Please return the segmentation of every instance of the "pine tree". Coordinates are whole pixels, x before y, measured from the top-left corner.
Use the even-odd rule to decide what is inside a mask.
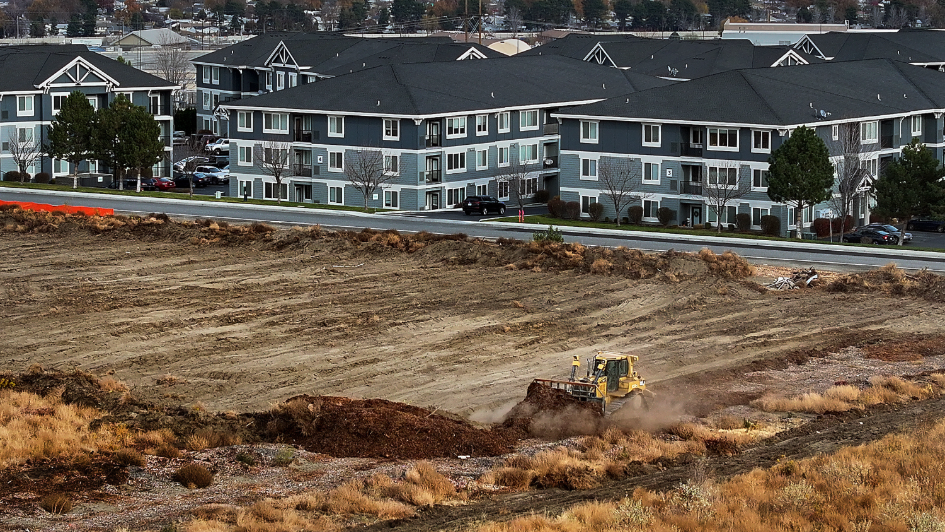
[[[88,158],[91,148],[91,126],[95,112],[84,93],[75,90],[65,99],[58,113],[49,125],[48,140],[46,151],[49,157],[68,160],[73,166],[73,188],[77,188],[78,182],[78,164]]]
[[[933,216],[945,208],[945,187],[941,180],[945,173],[945,169],[928,148],[917,139],[913,139],[911,143],[903,148],[901,157],[888,164],[879,179],[874,183],[873,190],[877,202],[874,212],[882,216],[899,218],[906,227],[912,218],[922,216]]]
[[[769,159],[768,196],[773,201],[796,206],[795,217],[798,238],[802,232],[802,218],[804,206],[810,206],[825,201],[831,197],[831,188],[834,182],[834,168],[829,159],[829,151],[825,143],[812,129],[802,126],[794,131],[782,145],[774,151]]]

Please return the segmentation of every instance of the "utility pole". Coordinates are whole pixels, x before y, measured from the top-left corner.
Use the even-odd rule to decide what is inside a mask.
[[[482,45],[482,26],[483,24],[482,19],[483,15],[482,10],[482,0],[479,0],[479,18],[478,22],[479,30],[479,38],[478,40],[480,45]]]
[[[463,22],[465,38],[465,42],[469,43],[468,42],[469,32],[469,25],[468,4],[468,0],[465,0],[464,15]]]

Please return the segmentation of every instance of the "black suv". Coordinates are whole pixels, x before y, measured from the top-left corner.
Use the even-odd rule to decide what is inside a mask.
[[[469,196],[462,203],[462,208],[465,214],[469,215],[473,213],[479,213],[486,216],[490,211],[500,214],[504,214],[506,207],[504,203],[491,196]]]

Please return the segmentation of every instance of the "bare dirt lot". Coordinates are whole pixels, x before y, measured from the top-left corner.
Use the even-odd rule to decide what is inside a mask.
[[[533,377],[566,377],[572,354],[586,356],[598,349],[630,352],[640,356],[639,369],[662,404],[652,415],[671,423],[680,415],[705,415],[725,407],[735,408],[772,390],[786,392],[823,388],[837,381],[863,381],[879,370],[902,374],[941,369],[941,326],[944,316],[941,281],[928,279],[920,291],[874,274],[823,282],[819,288],[774,293],[759,287],[784,271],[759,265],[752,276],[738,257],[667,254],[649,257],[630,250],[603,250],[431,237],[408,238],[394,234],[327,234],[317,229],[276,231],[264,226],[235,228],[207,221],[177,223],[160,216],[142,220],[121,218],[80,223],[54,216],[28,220],[0,211],[0,367],[11,373],[25,372],[30,366],[111,376],[128,385],[140,402],[218,412],[263,412],[291,397],[304,394],[396,401],[480,423],[494,423],[521,399]],[[925,340],[927,352],[897,352],[895,347]],[[835,354],[852,346],[863,351],[844,357]],[[823,368],[804,374],[813,359]]]

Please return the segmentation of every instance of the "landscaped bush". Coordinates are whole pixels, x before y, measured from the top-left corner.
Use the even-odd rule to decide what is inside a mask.
[[[565,202],[558,197],[556,197],[547,202],[547,204],[550,217],[558,218],[562,218],[565,213]]]
[[[781,222],[779,217],[771,215],[766,215],[761,217],[761,229],[763,234],[771,236],[777,236],[780,234],[781,226]]]
[[[590,204],[588,208],[588,213],[592,222],[599,222],[603,214],[604,208],[603,204],[594,202]]]
[[[537,231],[533,233],[532,240],[538,242],[563,242],[564,240],[561,231],[556,229],[550,225],[547,231]]]
[[[20,181],[19,172],[17,171],[9,171],[3,174],[3,181],[10,182]]]
[[[636,225],[640,225],[642,223],[643,215],[643,206],[635,205],[628,208],[628,215],[629,223]]]
[[[37,183],[46,184],[50,182],[50,174],[45,172],[40,172],[35,175],[34,180]]]
[[[830,227],[831,221],[826,218],[818,218],[813,221],[812,227],[812,231],[817,234],[818,237],[827,237],[830,233]]]
[[[667,207],[660,207],[657,211],[657,218],[660,224],[665,227],[676,217],[676,211]]]
[[[854,220],[852,216],[848,215],[843,219],[842,224],[840,218],[836,218],[832,220],[833,230],[834,233],[839,234],[852,230],[854,224]]]
[[[748,232],[751,228],[751,215],[746,213],[740,213],[736,215],[736,225],[739,231],[744,232]]]
[[[546,203],[549,201],[550,193],[546,190],[539,190],[534,193],[533,201],[536,203]]]
[[[581,206],[579,202],[575,201],[570,201],[565,204],[565,218],[571,220],[577,220],[580,218],[581,210]]]

